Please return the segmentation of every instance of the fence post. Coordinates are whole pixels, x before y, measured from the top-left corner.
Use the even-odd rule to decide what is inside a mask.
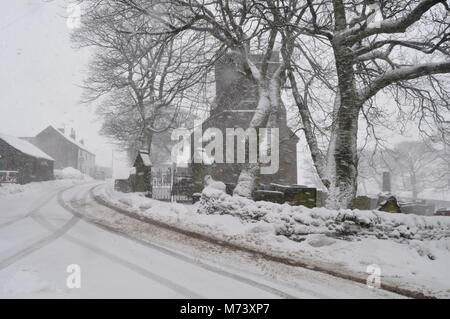
[[[175,163],[172,163],[171,173],[170,190],[171,198],[171,202],[176,202],[176,198],[172,192],[174,183],[174,177],[175,173],[176,165]]]

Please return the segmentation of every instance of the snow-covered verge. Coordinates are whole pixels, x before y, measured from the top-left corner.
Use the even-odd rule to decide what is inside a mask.
[[[54,173],[56,180],[38,182],[34,182],[22,185],[18,184],[0,184],[0,197],[22,193],[34,192],[39,190],[69,186],[93,180],[92,178],[71,167],[60,170],[55,170]]]
[[[450,218],[391,214],[375,211],[332,211],[320,208],[311,209],[263,202],[254,202],[246,199],[233,197],[211,188],[204,190],[201,201],[194,205],[187,205],[157,201],[145,197],[141,194],[126,194],[115,192],[110,189],[102,188],[96,190],[96,195],[120,207],[149,218],[185,229],[276,256],[298,261],[305,264],[360,278],[367,278],[367,266],[375,264],[380,267],[383,283],[440,297],[450,298]]]
[[[208,186],[203,192],[198,210],[199,214],[229,215],[234,216],[243,221],[252,223],[262,221],[273,225],[276,234],[285,236],[294,241],[304,241],[305,235],[316,234],[323,234],[334,237],[348,237],[353,235],[359,237],[374,237],[380,239],[390,239],[401,242],[408,240],[417,240],[450,238],[450,218],[443,216],[425,216],[401,214],[395,214],[378,211],[346,210],[335,211],[324,208],[316,208],[310,209],[303,206],[293,206],[262,201],[256,202],[242,197],[230,196],[222,191]]]
[[[71,167],[68,167],[61,170],[54,170],[54,174],[56,179],[75,179],[88,181],[93,180],[89,175],[84,174],[78,170]]]
[[[0,184],[0,198],[4,198],[18,194],[33,192],[40,191],[44,189],[50,189],[69,186],[74,185],[81,182],[78,180],[51,180],[53,181],[34,182],[22,185],[18,184]]]

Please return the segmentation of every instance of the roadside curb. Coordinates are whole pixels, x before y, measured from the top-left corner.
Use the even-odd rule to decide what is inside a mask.
[[[200,240],[213,244],[255,255],[270,261],[276,262],[292,266],[299,267],[327,274],[332,276],[366,285],[366,279],[356,276],[339,272],[315,265],[310,265],[301,261],[279,256],[273,255],[247,246],[229,242],[198,232],[188,230],[144,216],[138,214],[128,209],[126,209],[106,200],[101,196],[94,194],[93,189],[91,191],[94,200],[99,204],[107,207],[119,213],[140,221],[149,224],[172,231]],[[382,284],[380,289],[395,293],[407,297],[417,299],[437,299],[436,297],[423,294],[422,292],[418,292],[388,284]]]

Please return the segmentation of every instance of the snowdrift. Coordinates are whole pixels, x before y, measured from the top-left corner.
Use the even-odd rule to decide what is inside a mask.
[[[61,170],[54,170],[54,174],[56,179],[69,179],[84,180],[88,181],[93,179],[91,177],[85,174],[84,174],[78,170],[71,167],[68,167]]]

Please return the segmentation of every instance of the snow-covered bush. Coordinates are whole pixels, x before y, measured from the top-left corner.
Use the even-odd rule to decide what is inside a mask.
[[[256,202],[243,197],[231,196],[220,190],[207,186],[203,191],[198,208],[198,214],[208,214],[231,215],[237,217],[246,222],[258,222],[262,221],[273,225],[277,235],[283,235],[295,241],[302,241],[306,235],[315,234],[324,234],[330,236],[350,238],[354,235],[384,239],[391,238],[398,241],[407,240],[439,239],[450,237],[450,217],[424,216],[400,214],[392,214],[379,211],[345,210],[331,210],[324,208],[307,208],[303,206],[291,206],[287,204],[279,204],[261,201]]]

